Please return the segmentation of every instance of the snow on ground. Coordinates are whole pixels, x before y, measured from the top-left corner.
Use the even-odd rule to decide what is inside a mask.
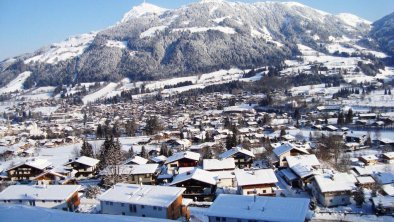
[[[226,34],[236,34],[236,32],[234,28],[227,27],[221,26],[215,26],[211,27],[195,27],[181,28],[173,29],[172,32],[181,32],[190,31],[191,33],[206,32],[210,30],[214,30],[222,32]]]
[[[350,26],[354,28],[356,28],[360,26],[361,25],[370,25],[373,23],[369,21],[368,21],[357,16],[352,14],[346,13],[341,13],[335,16],[341,20],[341,21]]]
[[[232,17],[230,16],[224,16],[226,17],[222,17],[213,19],[211,20],[215,22],[215,23],[219,23],[224,21],[225,19],[230,18]]]
[[[86,104],[90,102],[93,102],[99,99],[106,97],[108,93],[109,93],[115,90],[118,85],[117,83],[109,83],[109,84],[99,90],[84,97],[83,98],[82,100],[84,104]]]
[[[208,222],[209,220],[207,216],[206,217],[206,212],[209,208],[191,207],[189,207],[190,213],[190,221],[193,222]]]
[[[108,40],[106,44],[107,47],[110,47],[123,49],[127,48],[127,41],[120,41]]]
[[[1,221],[7,221],[30,222],[32,221],[39,222],[55,221],[60,222],[74,222],[78,221],[91,222],[98,222],[133,221],[140,222],[144,221],[148,222],[159,221],[171,221],[169,220],[151,218],[143,217],[123,216],[100,214],[88,214],[76,213],[68,212],[60,210],[43,208],[38,207],[34,207],[19,205],[0,205],[0,209]]]
[[[153,37],[154,36],[156,32],[164,31],[168,26],[155,26],[157,27],[152,27],[148,29],[140,34],[140,38],[151,37]]]
[[[55,112],[59,107],[60,106],[48,106],[46,107],[38,107],[33,109],[32,111],[35,112],[40,112],[45,115],[48,115]]]
[[[19,90],[23,90],[23,84],[27,78],[31,75],[31,72],[29,71],[25,71],[18,75],[15,79],[10,82],[5,86],[0,88],[0,94],[7,93],[9,93],[14,92]]]
[[[357,51],[353,48],[349,47],[344,47],[342,44],[338,43],[333,43],[331,44],[327,44],[326,47],[329,52],[332,53],[337,52],[335,51],[341,52],[345,52],[350,54],[355,52]]]
[[[60,61],[64,61],[75,57],[83,53],[85,49],[89,46],[96,36],[97,32],[91,32],[93,33],[79,35],[77,36],[71,37],[64,41],[59,43],[52,44],[49,49],[45,50],[44,52],[37,55],[24,61],[26,64],[32,62],[38,62],[54,64]]]
[[[125,22],[129,21],[129,20],[137,17],[141,17],[147,15],[152,15],[154,14],[158,16],[164,13],[168,9],[162,8],[145,2],[132,8],[132,10],[131,10],[124,15],[121,21],[122,23]]]

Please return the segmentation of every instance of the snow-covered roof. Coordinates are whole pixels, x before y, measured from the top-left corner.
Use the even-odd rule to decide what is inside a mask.
[[[281,155],[290,151],[293,149],[295,149],[303,153],[308,154],[310,154],[305,149],[299,148],[296,147],[289,143],[284,143],[286,144],[283,144],[273,150],[273,152],[274,152],[276,156],[281,156]]]
[[[141,217],[130,216],[114,215],[97,214],[77,213],[62,211],[61,210],[36,207],[21,205],[0,205],[0,214],[2,218],[7,221],[16,221],[20,222],[35,221],[47,221],[50,217],[50,221],[67,222],[83,221],[84,222],[120,222],[141,221]],[[168,222],[173,220],[146,217],[142,219],[145,222]]]
[[[200,154],[198,153],[187,151],[183,152],[180,152],[176,153],[173,155],[167,158],[166,162],[165,162],[166,164],[174,162],[184,158],[196,161],[199,161],[200,157]]]
[[[366,155],[359,157],[362,159],[363,159],[367,161],[375,161],[373,160],[377,161],[378,159],[375,155],[371,154],[372,155]]]
[[[208,171],[202,170],[198,168],[196,168],[193,170],[184,172],[175,176],[171,184],[169,185],[174,185],[191,179],[209,184],[214,185],[216,185],[216,174],[213,173]]]
[[[0,193],[0,200],[66,200],[70,197],[82,187],[79,185],[45,185],[41,186],[37,185],[13,185],[8,187]]]
[[[231,169],[235,169],[235,162],[233,158],[229,158],[225,159],[204,159],[203,162],[203,169],[206,170],[216,170]]]
[[[120,183],[115,185],[97,198],[101,201],[108,201],[113,202],[134,204],[143,205],[154,206],[167,207],[171,205],[186,189],[184,188],[164,186],[138,185]]]
[[[361,176],[356,178],[358,182],[358,183],[363,184],[375,183],[375,180],[370,176]]]
[[[136,155],[136,156],[133,157],[126,160],[125,163],[126,164],[132,164],[132,163],[140,165],[145,164],[149,161],[148,160],[142,157]]]
[[[98,161],[100,160],[96,159],[90,157],[84,156],[82,156],[73,161],[81,164],[92,167],[93,166],[97,165],[100,162]]]
[[[325,193],[326,192],[348,191],[351,191],[355,186],[356,179],[355,179],[353,175],[345,173],[333,173],[335,174],[331,174],[317,175],[315,176],[315,180],[321,192]]]
[[[27,165],[34,168],[38,169],[43,170],[48,167],[52,165],[53,164],[49,161],[45,159],[33,159],[19,164],[9,169],[13,169],[23,165]]]
[[[226,151],[223,153],[219,155],[220,160],[221,159],[225,159],[233,156],[238,153],[241,153],[251,157],[255,157],[255,155],[250,151],[246,149],[244,149],[240,147],[235,147],[231,149]]]
[[[272,169],[262,169],[258,170],[252,170],[248,171],[242,170],[237,170],[235,171],[235,175],[237,182],[238,186],[256,185],[263,184],[268,184],[277,183],[278,181],[277,177]]]
[[[159,155],[161,156],[152,157],[149,159],[157,163],[160,162],[165,162],[167,159],[167,157],[163,155]]]
[[[394,197],[394,184],[386,184],[388,185],[383,185],[382,188],[383,190],[387,195],[392,196]]]
[[[287,156],[286,159],[288,163],[288,166],[291,168],[296,165],[299,164],[301,164],[305,166],[320,166],[320,163],[317,158],[314,154],[310,154],[312,155],[307,155],[291,156]]]
[[[297,179],[297,176],[288,168],[286,168],[280,171],[287,179],[291,181]]]
[[[383,156],[388,159],[394,159],[394,152],[386,152],[388,153],[384,153]]]
[[[119,174],[124,175],[136,175],[147,174],[151,174],[155,173],[159,165],[157,164],[145,164],[141,165],[123,165],[117,166],[117,170]],[[109,166],[102,171],[101,170],[100,175],[105,175],[112,174],[113,167]]]
[[[221,194],[216,198],[214,202],[206,212],[207,216],[218,217],[252,220],[263,221],[303,222],[309,209],[309,199],[303,198],[290,198],[276,197],[254,196]]]
[[[303,165],[302,162],[291,167],[291,170],[297,175],[301,178],[304,178],[313,175],[315,170],[312,166],[307,165]]]

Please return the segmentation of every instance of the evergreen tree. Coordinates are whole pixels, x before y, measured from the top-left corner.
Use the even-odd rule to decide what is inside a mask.
[[[92,145],[85,140],[84,140],[80,151],[80,155],[83,156],[92,157],[92,159],[94,155],[93,151],[93,149]]]
[[[135,134],[137,127],[136,123],[134,119],[130,120],[132,121],[129,120],[126,122],[125,127],[125,132],[127,136],[135,136]]]
[[[344,115],[341,111],[338,115],[337,124],[339,125],[343,125],[345,121],[344,119]]]
[[[146,122],[145,130],[148,135],[152,135],[161,130],[162,128],[162,126],[160,124],[157,116],[152,116],[148,118]]]
[[[353,121],[353,113],[352,109],[349,109],[347,115],[346,114],[346,118],[345,122],[348,124],[352,123]]]
[[[135,156],[135,155],[134,151],[133,146],[131,146],[128,151],[127,154],[127,158],[131,158]]]
[[[98,124],[96,131],[96,138],[102,138],[103,136],[103,130],[101,124]]]
[[[145,146],[142,146],[140,156],[144,158],[148,158],[148,154],[146,150]]]

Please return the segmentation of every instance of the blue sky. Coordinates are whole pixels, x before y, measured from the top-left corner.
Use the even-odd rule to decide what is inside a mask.
[[[134,6],[140,4],[143,0],[0,0],[0,60],[9,57],[18,55],[22,53],[34,51],[42,46],[63,40],[69,36],[102,29],[114,24],[122,18],[123,14],[130,10]],[[334,14],[342,12],[347,12],[352,13],[369,20],[374,21],[394,11],[394,0],[299,0],[299,2],[315,8],[329,12]],[[148,0],[147,2],[166,8],[175,8],[196,1],[190,0]],[[258,2],[251,0],[238,0],[245,2]]]

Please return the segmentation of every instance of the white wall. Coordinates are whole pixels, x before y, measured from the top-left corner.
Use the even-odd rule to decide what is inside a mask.
[[[101,210],[103,214],[121,215],[137,216],[142,217],[144,214],[146,217],[163,218],[167,218],[167,208],[161,207],[161,212],[157,206],[156,210],[155,211],[153,206],[144,206],[142,209],[142,205],[136,205],[136,212],[131,212],[129,208],[130,204],[126,203],[122,204],[123,203],[114,202],[100,201],[101,209]]]

